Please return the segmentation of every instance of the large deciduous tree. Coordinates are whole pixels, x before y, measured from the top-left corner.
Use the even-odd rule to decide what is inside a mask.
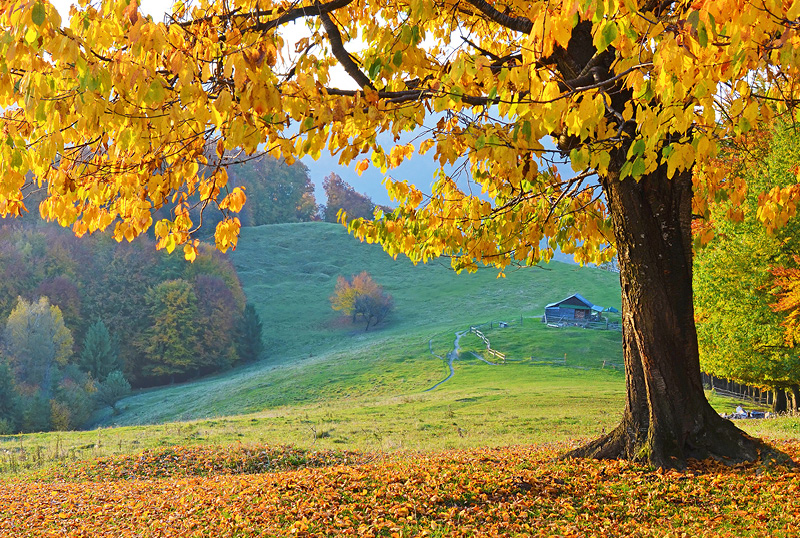
[[[262,156],[246,163],[231,168],[234,182],[243,186],[246,190],[248,201],[244,211],[243,225],[257,226],[268,224],[311,221],[317,212],[317,205],[314,193],[314,185],[309,176],[308,168],[301,162],[297,161],[290,166],[279,160],[266,156]]]
[[[323,181],[323,185],[327,198],[327,202],[324,209],[324,219],[329,222],[338,222],[340,213],[347,220],[362,218],[368,219],[373,217],[375,205],[369,197],[357,191],[336,173],[330,173]]]
[[[699,0],[695,2],[641,0],[567,1],[405,0],[384,3],[365,0],[241,0],[177,2],[163,24],[142,16],[133,0],[106,1],[74,9],[66,23],[46,0],[18,0],[0,6],[0,100],[3,139],[0,149],[0,213],[22,212],[26,188],[47,187],[39,212],[81,233],[111,226],[118,238],[131,238],[153,225],[160,246],[171,249],[182,243],[189,259],[197,253],[188,203],[197,194],[203,208],[219,207],[226,215],[214,232],[218,248],[235,246],[244,194],[228,187],[224,165],[240,148],[249,154],[262,147],[289,162],[299,156],[332,152],[345,164],[359,160],[357,171],[372,165],[386,171],[415,153],[433,150],[441,166],[428,194],[404,181],[385,182],[400,208],[373,224],[350,223],[359,237],[381,242],[391,254],[404,252],[416,261],[447,254],[457,269],[473,269],[479,264],[535,263],[550,258],[556,245],[585,263],[619,257],[628,401],[619,427],[577,454],[643,459],[656,465],[679,466],[688,458],[754,459],[761,445],[715,414],[702,393],[692,301],[691,215],[707,213],[706,199],[722,196],[741,197],[740,183],[728,181],[707,164],[723,138],[748,130],[757,119],[778,115],[797,102],[800,1]],[[796,196],[781,190],[762,199],[764,221],[793,210]],[[418,145],[396,143],[384,148],[377,134],[400,135],[415,130]],[[565,178],[546,160],[568,156],[576,175]],[[173,215],[154,224],[151,214],[166,204],[176,204]],[[217,153],[216,165],[197,176],[210,144]],[[338,64],[350,78],[345,84],[332,79],[332,68]],[[300,23],[307,35],[285,32],[288,23]],[[541,140],[551,135],[558,147],[548,149]]]
[[[143,334],[139,347],[145,358],[144,375],[160,382],[182,381],[204,368],[200,338],[200,329],[195,322],[198,318],[198,301],[191,284],[183,279],[161,282],[147,293],[151,325]]]

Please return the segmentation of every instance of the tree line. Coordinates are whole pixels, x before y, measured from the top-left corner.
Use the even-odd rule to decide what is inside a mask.
[[[343,211],[349,220],[360,218],[372,219],[376,208],[388,213],[392,209],[375,204],[370,197],[357,191],[339,175],[333,172],[323,179],[322,185],[326,198],[326,203],[318,203],[315,196],[315,188],[307,167],[299,160],[290,165],[268,155],[261,155],[226,167],[231,188],[242,187],[248,200],[238,215],[242,226],[258,226],[270,224],[317,221],[338,222],[339,211]],[[216,226],[223,217],[220,211],[203,211],[203,233],[213,233]],[[203,206],[198,195],[193,201],[191,215],[193,222],[201,222],[200,211]],[[162,216],[168,216],[168,211],[164,208]]]
[[[777,411],[800,410],[800,354],[797,349],[798,286],[800,271],[800,218],[796,215],[773,219],[758,207],[770,191],[797,186],[797,164],[800,160],[800,138],[794,126],[779,121],[772,124],[764,123],[755,131],[741,137],[720,156],[718,165],[725,170],[731,184],[736,186],[734,193],[715,202],[709,218],[695,222],[695,239],[698,247],[695,259],[695,305],[701,361],[703,370],[718,377],[775,391],[774,407]],[[771,226],[762,223],[766,216]]]
[[[179,254],[155,250],[153,237],[140,236],[132,242],[117,242],[105,233],[80,240],[65,230],[45,224],[33,215],[19,221],[0,223],[0,324],[5,322],[0,348],[0,434],[83,427],[97,407],[112,406],[133,389],[184,381],[257,359],[263,351],[260,321],[253,305],[247,304],[236,271],[225,255],[202,243],[197,257],[191,265]],[[298,161],[291,165],[266,155],[230,167],[231,185],[245,187],[249,201],[240,215],[245,226],[318,220],[335,221],[341,209],[351,218],[372,216],[376,206],[366,195],[360,194],[338,175],[331,173],[323,183],[329,204],[317,205],[308,169]],[[368,325],[384,319],[386,310],[370,303]],[[219,212],[204,213],[212,231]],[[199,219],[198,205],[193,210]]]
[[[132,387],[139,388],[184,381],[257,359],[262,354],[261,323],[252,305],[248,305],[235,270],[227,257],[209,246],[201,246],[195,263],[186,262],[177,252],[171,255],[155,250],[152,239],[142,236],[132,242],[118,243],[105,233],[79,239],[64,229],[31,221],[0,226],[0,319],[4,325],[0,355],[0,431],[7,433],[83,427],[98,406],[112,405]]]

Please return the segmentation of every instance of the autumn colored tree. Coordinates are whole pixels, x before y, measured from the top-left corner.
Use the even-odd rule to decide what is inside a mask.
[[[240,312],[245,308],[246,299],[238,275],[228,257],[207,244],[201,244],[198,248],[197,255],[193,262],[189,264],[184,262],[180,263],[181,270],[179,276],[172,278],[182,278],[188,281],[194,280],[197,276],[202,275],[214,276],[220,278],[230,290],[234,299],[236,309]]]
[[[660,466],[683,466],[687,458],[715,457],[725,461],[754,460],[762,446],[713,412],[702,391],[692,297],[691,215],[707,215],[707,200],[726,196],[741,200],[741,183],[723,178],[711,162],[720,142],[750,130],[756,121],[784,113],[798,102],[799,1],[700,0],[693,3],[649,0],[563,1],[407,0],[387,3],[366,0],[177,2],[164,23],[141,16],[135,1],[115,0],[73,8],[67,24],[47,0],[4,3],[0,9],[0,103],[5,141],[0,147],[0,213],[16,215],[23,211],[25,191],[41,185],[48,189],[39,213],[81,233],[112,227],[116,238],[130,239],[152,226],[160,247],[171,250],[181,243],[188,259],[197,256],[188,201],[198,193],[203,207],[223,210],[214,238],[220,250],[235,247],[244,192],[228,186],[224,163],[263,148],[286,161],[327,151],[352,164],[360,171],[371,165],[387,171],[415,153],[433,150],[440,167],[429,193],[388,177],[385,185],[400,207],[372,224],[351,221],[351,229],[362,239],[380,242],[392,255],[405,252],[416,262],[448,254],[456,270],[474,270],[478,264],[531,264],[550,259],[557,245],[581,262],[602,262],[618,256],[622,293],[627,400],[620,427],[573,454],[638,459]],[[760,219],[773,227],[796,209],[797,191],[780,189],[761,199]],[[391,133],[395,139],[414,130],[418,142],[382,147],[377,134]],[[219,163],[198,177],[209,142],[215,148]],[[569,159],[576,175],[562,178],[548,160]],[[166,204],[176,204],[171,217],[153,222],[152,213]],[[307,35],[292,37],[284,31],[290,22],[304,23]],[[331,68],[338,63],[352,81],[333,81]],[[555,149],[542,144],[547,136],[556,141]]]
[[[343,211],[347,221],[360,218],[367,219],[372,219],[375,205],[369,197],[358,192],[336,173],[330,173],[323,181],[323,185],[327,198],[324,215],[325,220],[329,222],[339,222],[339,212]]]
[[[85,331],[86,324],[82,316],[82,302],[80,293],[76,284],[73,280],[64,276],[47,278],[40,282],[33,292],[33,296],[38,297],[42,296],[47,297],[51,304],[59,307],[62,313],[65,324],[77,339],[81,337]]]
[[[138,347],[144,355],[145,362],[143,366],[144,376],[160,382],[182,381],[204,367],[200,360],[200,352],[199,327],[194,323],[198,316],[197,298],[190,283],[181,279],[163,282],[151,289],[147,296],[148,309],[151,325],[144,333]]]
[[[193,289],[197,299],[198,311],[197,326],[200,351],[200,356],[197,362],[203,365],[198,369],[200,374],[231,367],[239,359],[236,347],[236,326],[241,314],[233,294],[220,277],[205,275],[200,275],[195,278]]]
[[[785,268],[779,267],[772,270],[773,275],[776,277],[775,284],[778,300],[772,305],[774,310],[787,313],[784,321],[785,333],[784,337],[786,344],[793,347],[800,343],[800,267],[800,258],[795,258],[794,262],[798,267]]]
[[[351,316],[354,323],[359,316],[366,321],[365,331],[369,329],[371,324],[376,325],[385,319],[393,307],[392,297],[384,292],[381,286],[376,283],[368,272],[365,271],[348,279],[339,275],[333,295],[330,298],[332,309],[341,312],[347,316]]]
[[[244,186],[248,201],[243,211],[242,224],[252,226],[268,224],[311,221],[318,210],[314,193],[314,186],[308,174],[308,169],[302,162],[296,161],[291,165],[269,156],[262,156],[227,170],[235,184]]]

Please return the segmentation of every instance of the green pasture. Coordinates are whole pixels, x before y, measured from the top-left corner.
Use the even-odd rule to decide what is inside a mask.
[[[617,274],[555,262],[540,268],[506,270],[506,278],[498,278],[495,268],[457,275],[440,263],[414,267],[407,259],[392,260],[377,246],[358,243],[339,226],[320,222],[246,228],[233,257],[249,300],[255,305],[264,323],[266,347],[265,360],[193,382],[141,391],[120,402],[116,416],[107,410],[97,416],[97,430],[0,437],[0,472],[14,472],[76,460],[175,445],[247,443],[292,444],[301,448],[377,451],[433,451],[450,448],[544,443],[598,435],[617,424],[625,402],[620,332],[548,327],[539,320],[544,305],[577,292],[599,305],[620,307]],[[338,275],[350,276],[366,269],[395,298],[396,310],[387,323],[367,332],[332,311],[328,303]],[[447,359],[454,347],[455,335],[478,326],[494,348],[507,356],[505,365],[488,365],[473,354],[485,357],[485,344],[473,334],[464,334],[453,362],[454,376],[434,390],[428,390],[449,375]],[[749,432],[780,438],[798,434],[800,422],[792,418],[746,423]],[[736,403],[715,396],[711,402],[721,411],[731,411]]]
[[[249,301],[254,304],[264,324],[265,360],[194,382],[143,391],[119,403],[121,413],[112,417],[109,410],[97,416],[97,426],[149,424],[252,413],[283,406],[294,406],[355,397],[395,397],[416,395],[443,378],[448,369],[429,353],[444,355],[453,348],[454,332],[492,320],[528,318],[541,315],[545,304],[578,292],[600,304],[620,306],[617,274],[556,262],[540,267],[506,270],[506,278],[497,278],[499,270],[490,268],[458,275],[441,263],[414,266],[407,258],[392,259],[377,246],[358,242],[339,225],[315,222],[245,228],[233,258]],[[365,333],[362,323],[353,324],[331,309],[329,300],[339,275],[347,277],[365,270],[393,296],[396,308],[387,322]],[[593,344],[584,342],[577,347],[571,345],[560,351],[578,356]],[[538,328],[529,318],[524,325]]]
[[[350,325],[331,309],[329,300],[339,275],[349,277],[366,270],[394,299],[395,311],[386,324],[375,331],[381,335],[419,335],[423,338],[490,320],[542,314],[544,305],[578,292],[597,304],[620,307],[619,277],[613,273],[556,262],[533,268],[510,268],[505,271],[506,278],[498,278],[498,269],[489,267],[472,274],[452,272],[447,259],[436,260],[428,264],[413,265],[404,255],[394,260],[377,245],[361,243],[348,235],[341,225],[315,222],[274,225],[243,229],[237,250],[232,257],[248,298],[255,306],[264,323],[268,363],[283,363],[326,352],[333,348],[347,349],[374,338],[372,329],[365,335],[361,325]]]

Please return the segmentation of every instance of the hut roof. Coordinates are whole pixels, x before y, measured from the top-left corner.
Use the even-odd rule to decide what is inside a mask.
[[[595,305],[581,295],[576,293],[560,301],[546,305],[546,308],[568,308],[586,310],[592,310],[596,312],[609,311],[614,311],[609,309],[604,309],[604,307]]]

